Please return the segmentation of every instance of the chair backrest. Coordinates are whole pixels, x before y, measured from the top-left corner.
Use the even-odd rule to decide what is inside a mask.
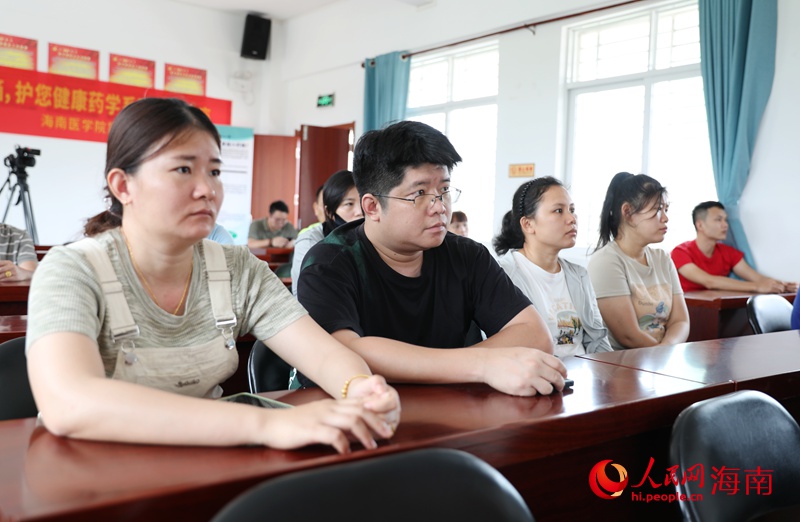
[[[279,265],[274,271],[275,275],[280,278],[291,277],[291,272],[292,264],[287,262]]]
[[[289,377],[292,367],[284,361],[261,341],[255,341],[249,355],[247,368],[249,389],[251,393],[260,393],[269,391],[284,390],[288,389]]]
[[[676,486],[679,494],[691,495],[702,494],[702,501],[688,501],[680,502],[685,518],[691,522],[726,522],[734,520],[746,521],[763,514],[799,505],[798,485],[800,481],[800,428],[795,420],[776,400],[761,392],[745,390],[698,402],[688,407],[677,418],[673,426],[670,447],[670,463],[679,465],[678,477],[695,464],[703,464],[705,484],[691,481]],[[757,490],[759,479],[763,489]],[[758,469],[764,470],[758,478]]]
[[[35,417],[38,413],[32,394],[28,377],[25,350],[25,336],[3,342],[0,346],[0,420],[6,420],[31,417]]]
[[[766,294],[752,296],[748,299],[746,305],[748,318],[751,328],[757,334],[791,330],[791,322],[792,306],[783,296]]]
[[[212,522],[245,522],[267,520],[345,520],[355,522],[379,520],[383,522],[406,521],[512,522],[534,521],[531,513],[517,490],[496,470],[480,459],[462,451],[447,449],[424,449],[372,458],[298,472],[266,481],[233,500],[213,518]]]

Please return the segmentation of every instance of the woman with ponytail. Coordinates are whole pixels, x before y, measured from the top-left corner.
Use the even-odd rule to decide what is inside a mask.
[[[329,444],[342,453],[349,451],[349,436],[371,449],[377,446],[374,437],[390,437],[399,419],[399,396],[380,376],[372,375],[364,360],[325,332],[310,317],[267,266],[242,246],[223,245],[207,240],[224,199],[221,177],[220,137],[215,126],[201,110],[177,99],[146,98],[128,105],[117,115],[108,137],[105,178],[109,209],[86,223],[86,238],[65,247],[54,247],[40,265],[30,288],[28,328],[26,338],[28,374],[43,424],[55,434],[77,438],[137,443],[227,446],[253,444],[289,449],[316,443]],[[216,400],[222,393],[221,386],[239,367],[235,338],[248,333],[264,341],[284,360],[299,367],[335,398],[286,409],[270,409]]]
[[[667,231],[668,206],[666,189],[656,180],[643,174],[635,175],[625,172],[615,174],[608,188],[600,220],[600,236],[596,249],[589,262],[588,270],[597,294],[599,310],[610,331],[611,346],[617,349],[669,345],[685,342],[689,333],[688,313],[676,270],[667,252],[649,245],[662,242]]]
[[[587,272],[584,268],[559,257],[560,250],[575,246],[577,234],[577,219],[573,202],[568,191],[553,177],[542,177],[530,181],[517,188],[512,201],[512,209],[504,216],[500,233],[493,241],[501,266],[520,290],[529,298],[545,320],[553,337],[556,356],[612,351],[597,305],[593,288]]]

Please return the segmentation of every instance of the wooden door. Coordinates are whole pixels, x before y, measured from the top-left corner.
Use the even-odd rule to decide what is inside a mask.
[[[319,127],[304,125],[296,134],[300,143],[299,166],[296,190],[299,220],[298,229],[302,228],[316,222],[312,206],[317,190],[334,172],[348,168],[348,154],[351,149],[351,130],[348,126],[326,127]]]
[[[296,224],[298,215],[296,211],[295,198],[297,171],[297,137],[290,136],[255,135],[252,198],[251,212],[254,220],[262,218],[268,215],[269,205],[276,200],[283,200],[289,207],[289,221]]]

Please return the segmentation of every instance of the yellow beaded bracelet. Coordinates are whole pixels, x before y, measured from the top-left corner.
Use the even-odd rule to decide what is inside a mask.
[[[349,387],[352,381],[358,378],[368,378],[372,376],[364,374],[359,374],[353,376],[346,380],[342,388],[341,395],[342,399],[346,399],[347,397]]]

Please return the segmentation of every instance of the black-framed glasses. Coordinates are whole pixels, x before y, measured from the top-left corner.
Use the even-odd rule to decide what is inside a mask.
[[[461,194],[460,190],[453,187],[448,187],[441,195],[427,194],[421,194],[412,198],[407,198],[392,196],[377,194],[372,194],[375,196],[412,202],[415,208],[424,208],[428,209],[434,206],[437,199],[444,205],[447,206],[457,202]]]

